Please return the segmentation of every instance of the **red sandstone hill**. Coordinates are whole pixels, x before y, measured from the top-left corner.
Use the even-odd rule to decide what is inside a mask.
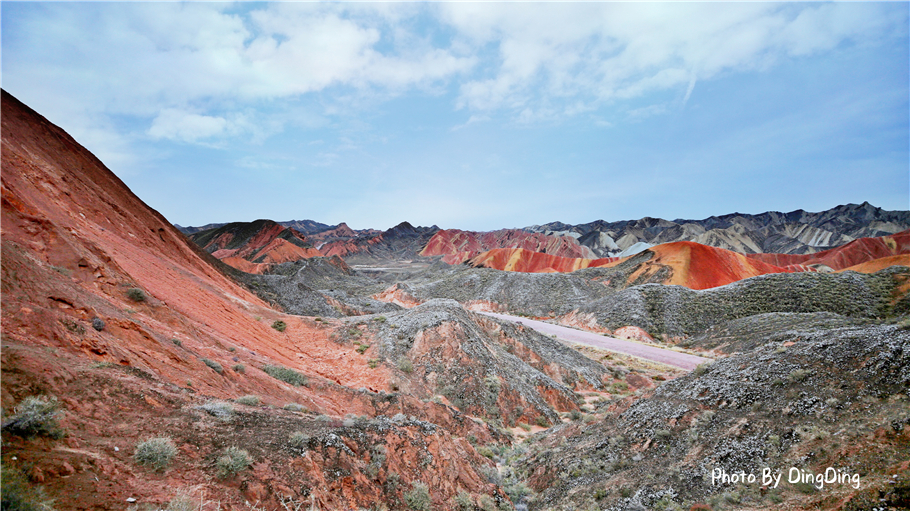
[[[910,230],[890,236],[859,239],[837,248],[811,255],[765,254],[744,254],[687,241],[668,243],[655,246],[646,251],[651,257],[629,276],[628,282],[645,281],[662,270],[666,276],[662,281],[666,284],[680,285],[694,289],[705,289],[725,285],[742,279],[770,273],[787,273],[801,271],[818,271],[817,266],[822,265],[838,270],[848,269],[870,273],[892,265],[910,266]],[[520,249],[493,249],[467,260],[468,265],[511,271],[539,273],[544,272],[569,272],[584,268],[605,267],[614,266],[630,258],[604,258],[600,259],[566,258]]]
[[[462,489],[474,494],[502,495],[477,472],[489,463],[463,438],[471,435],[482,443],[490,441],[490,429],[443,406],[404,395],[385,394],[394,384],[389,366],[369,364],[373,351],[359,352],[350,345],[329,339],[342,323],[285,315],[273,309],[217,269],[219,262],[190,242],[162,216],[148,207],[96,158],[62,130],[3,91],[2,96],[2,384],[3,418],[28,396],[42,394],[59,397],[66,439],[30,438],[3,432],[3,467],[25,470],[31,483],[42,484],[57,501],[57,509],[121,509],[128,497],[159,507],[182,488],[231,508],[249,501],[273,509],[286,497],[322,509],[358,508],[401,497],[418,478],[432,484],[434,503],[442,506]],[[179,451],[174,467],[159,475],[132,460],[138,441],[162,435],[171,436]],[[213,479],[212,464],[223,448],[233,445],[249,449],[254,464],[247,472],[222,480]],[[210,399],[230,399],[245,395],[257,395],[264,406],[237,405],[236,419],[222,421],[197,408]],[[263,372],[269,365],[293,369],[309,380],[297,387]],[[291,451],[286,443],[290,433],[303,430],[313,437],[305,452]],[[367,417],[398,415],[406,419],[373,427]],[[279,409],[288,402],[327,416],[324,422],[311,414]],[[370,469],[370,453],[385,445],[381,469]],[[340,427],[343,414],[366,416],[348,429]],[[400,486],[384,487],[381,480],[394,471]],[[441,427],[432,429],[408,417],[421,417]],[[282,332],[271,326],[275,320],[286,322]]]
[[[817,267],[824,269],[843,270],[853,266],[867,264],[878,259],[898,257],[896,264],[910,265],[910,230],[906,230],[889,236],[857,239],[841,246],[824,251],[811,254],[748,254],[748,257],[778,266],[799,265]]]
[[[595,259],[562,257],[550,254],[528,250],[521,248],[499,248],[484,252],[468,260],[467,264],[477,267],[486,267],[509,271],[536,273],[561,272],[570,272],[584,268],[604,266],[608,264],[619,260],[619,258],[603,258]]]
[[[285,227],[271,220],[258,220],[253,222],[239,222],[231,223],[212,229],[197,232],[190,235],[191,239],[205,250],[232,267],[250,273],[261,273],[276,264],[321,256],[320,252],[314,248],[306,236],[292,228]]]
[[[499,248],[516,248],[563,257],[592,259],[596,256],[589,248],[579,244],[576,238],[569,236],[559,236],[528,232],[516,229],[505,229],[488,232],[463,231],[456,229],[439,230],[428,242],[420,253],[421,256],[445,256],[444,260],[451,264],[457,264],[488,250]]]

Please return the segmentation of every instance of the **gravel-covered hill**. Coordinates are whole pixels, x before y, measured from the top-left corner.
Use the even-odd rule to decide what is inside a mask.
[[[563,425],[538,436],[525,453],[512,460],[512,469],[539,493],[530,500],[530,509],[608,509],[612,510],[687,509],[695,503],[709,503],[713,509],[765,509],[786,505],[789,509],[831,508],[844,503],[843,509],[905,509],[910,502],[910,477],[905,469],[910,459],[910,409],[906,392],[910,383],[910,329],[895,325],[869,325],[832,328],[817,326],[785,335],[748,352],[717,361],[686,376],[664,383],[651,396],[639,400],[620,414],[608,414],[600,423]],[[791,471],[801,474],[842,474],[837,482],[812,480],[811,484],[787,481]],[[714,472],[754,474],[757,480],[724,484],[711,480]],[[762,469],[784,474],[777,487],[761,484]],[[786,331],[792,318],[780,317],[780,331]]]
[[[608,369],[560,343],[531,329],[472,313],[453,300],[435,299],[414,308],[391,313],[349,319],[350,328],[335,341],[368,344],[376,362],[394,368],[400,391],[426,399],[441,396],[463,412],[500,421],[503,425],[514,426],[519,422],[533,423],[541,417],[551,424],[559,420],[558,411],[577,410],[580,405],[576,390],[603,390],[606,382],[615,376]]]
[[[664,334],[673,337],[684,337],[700,334],[712,326],[734,319],[773,312],[798,313],[831,312],[844,316],[860,318],[877,318],[886,316],[894,309],[905,309],[908,298],[905,294],[897,304],[890,303],[896,290],[910,275],[910,268],[896,266],[870,275],[851,272],[832,274],[811,273],[769,274],[738,281],[725,286],[699,291],[683,287],[652,284],[631,287],[587,302],[578,309],[580,313],[593,315],[602,327],[613,329],[628,325],[639,326],[655,335]]]

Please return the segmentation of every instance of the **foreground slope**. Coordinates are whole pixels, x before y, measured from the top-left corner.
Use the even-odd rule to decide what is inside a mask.
[[[277,508],[279,502],[303,502],[324,509],[357,508],[381,501],[400,507],[406,493],[422,481],[433,486],[429,498],[442,507],[459,491],[505,499],[501,491],[479,474],[491,462],[478,455],[465,436],[485,444],[499,433],[445,406],[393,392],[394,365],[369,363],[371,352],[329,339],[344,324],[290,316],[277,312],[226,276],[228,269],[189,242],[160,215],[146,206],[94,157],[67,134],[4,92],[2,100],[2,321],[3,468],[24,473],[30,484],[42,484],[63,509],[120,509],[128,497],[160,506],[181,490],[234,508],[248,501]],[[61,440],[18,430],[29,396],[54,396],[62,406],[58,419],[67,436]],[[138,441],[162,435],[171,436],[178,452],[172,467],[159,474],[137,464],[133,457]],[[248,449],[253,465],[234,474],[216,477],[217,461],[230,445]],[[264,406],[235,405],[211,404],[212,399],[227,400],[251,394]],[[292,445],[287,440],[294,431],[304,431],[307,439]],[[297,403],[287,411],[275,407]],[[359,418],[343,422],[345,413]],[[281,319],[281,329],[270,326]]]
[[[910,416],[906,391],[910,382],[910,330],[892,325],[831,327],[816,325],[787,331],[788,318],[782,317],[774,335],[764,344],[662,385],[652,395],[596,423],[564,425],[541,434],[514,456],[512,471],[527,476],[530,486],[539,492],[528,509],[688,509],[695,504],[709,503],[712,509],[835,509],[855,511],[870,509],[896,510],[910,507]],[[775,482],[762,481],[763,472],[782,477]],[[767,327],[779,319],[764,318]],[[617,403],[603,402],[601,407],[615,407]],[[730,480],[730,475],[743,473],[742,478]]]

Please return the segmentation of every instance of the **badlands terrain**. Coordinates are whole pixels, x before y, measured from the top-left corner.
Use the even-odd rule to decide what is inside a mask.
[[[179,228],[145,204],[96,158],[62,130],[5,92],[2,98],[2,509],[193,509],[450,510],[907,509],[910,503],[910,213],[854,203],[822,212],[732,214],[701,220],[642,220],[571,225],[557,223],[483,233],[400,224],[384,232],[302,221],[261,220]],[[538,329],[534,319],[604,338],[613,337],[699,362],[681,366],[660,363]]]

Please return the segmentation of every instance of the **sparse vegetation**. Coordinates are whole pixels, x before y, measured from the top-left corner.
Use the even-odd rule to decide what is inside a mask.
[[[287,326],[287,325],[284,321],[280,320],[277,320],[272,323],[271,327],[276,330],[280,332],[284,332],[286,330]]]
[[[285,405],[284,405],[283,409],[290,411],[297,412],[306,412],[309,410],[305,407],[297,403],[289,403]]]
[[[235,475],[246,469],[250,465],[251,461],[249,453],[245,450],[233,446],[226,449],[222,455],[215,461],[216,474],[217,478],[224,479]]]
[[[259,397],[254,395],[245,395],[235,399],[234,401],[239,404],[250,406],[258,406],[261,402]]]
[[[212,400],[214,401],[209,401],[198,407],[211,415],[223,419],[230,419],[234,412],[233,406],[229,403],[222,401]]]
[[[214,361],[206,358],[201,358],[202,362],[207,366],[212,369],[219,374],[223,374],[223,368],[220,363]]]
[[[295,386],[306,386],[308,383],[308,379],[303,375],[289,368],[275,365],[267,365],[262,368],[264,372],[277,379]]]
[[[474,511],[474,504],[469,493],[462,490],[459,491],[454,500],[455,504],[456,504],[459,511]]]
[[[692,371],[695,376],[701,376],[707,373],[712,363],[713,362],[706,362],[699,365]]]
[[[398,369],[405,373],[409,374],[413,372],[414,368],[413,362],[407,357],[403,357],[399,359],[399,360],[397,365]]]
[[[128,289],[126,293],[127,297],[131,300],[138,303],[147,301],[147,296],[143,290],[135,287]]]
[[[404,498],[405,502],[409,508],[418,511],[430,511],[431,501],[427,485],[422,482],[416,482],[412,484],[412,489],[404,494]]]
[[[175,338],[172,338],[171,341],[173,344],[179,347],[182,347],[182,343],[179,339]]]
[[[54,511],[54,500],[49,498],[43,488],[30,485],[26,476],[20,471],[10,467],[5,462],[2,467],[1,493],[0,500],[0,509],[14,511]]]
[[[362,344],[358,346],[357,351],[360,354],[364,354],[366,350],[370,349],[370,345],[366,344]]]
[[[369,359],[368,362],[368,366],[372,369],[374,369],[378,367],[380,363],[380,360],[376,359]]]
[[[237,373],[240,374],[245,374],[245,365],[241,363],[239,363],[232,366],[232,370]]]
[[[138,464],[151,467],[155,471],[163,471],[168,467],[177,453],[177,449],[170,437],[157,437],[140,442],[137,446],[134,458]]]
[[[811,373],[811,371],[804,369],[797,369],[790,372],[788,376],[788,380],[792,382],[801,382],[805,380]]]
[[[289,445],[294,448],[299,449],[305,449],[310,441],[310,437],[302,432],[296,432],[291,434],[289,440]]]
[[[2,429],[16,435],[28,438],[39,435],[57,439],[62,438],[65,434],[59,425],[57,418],[59,414],[59,403],[55,397],[41,396],[28,396],[22,400],[16,408],[15,415],[3,423]]]

